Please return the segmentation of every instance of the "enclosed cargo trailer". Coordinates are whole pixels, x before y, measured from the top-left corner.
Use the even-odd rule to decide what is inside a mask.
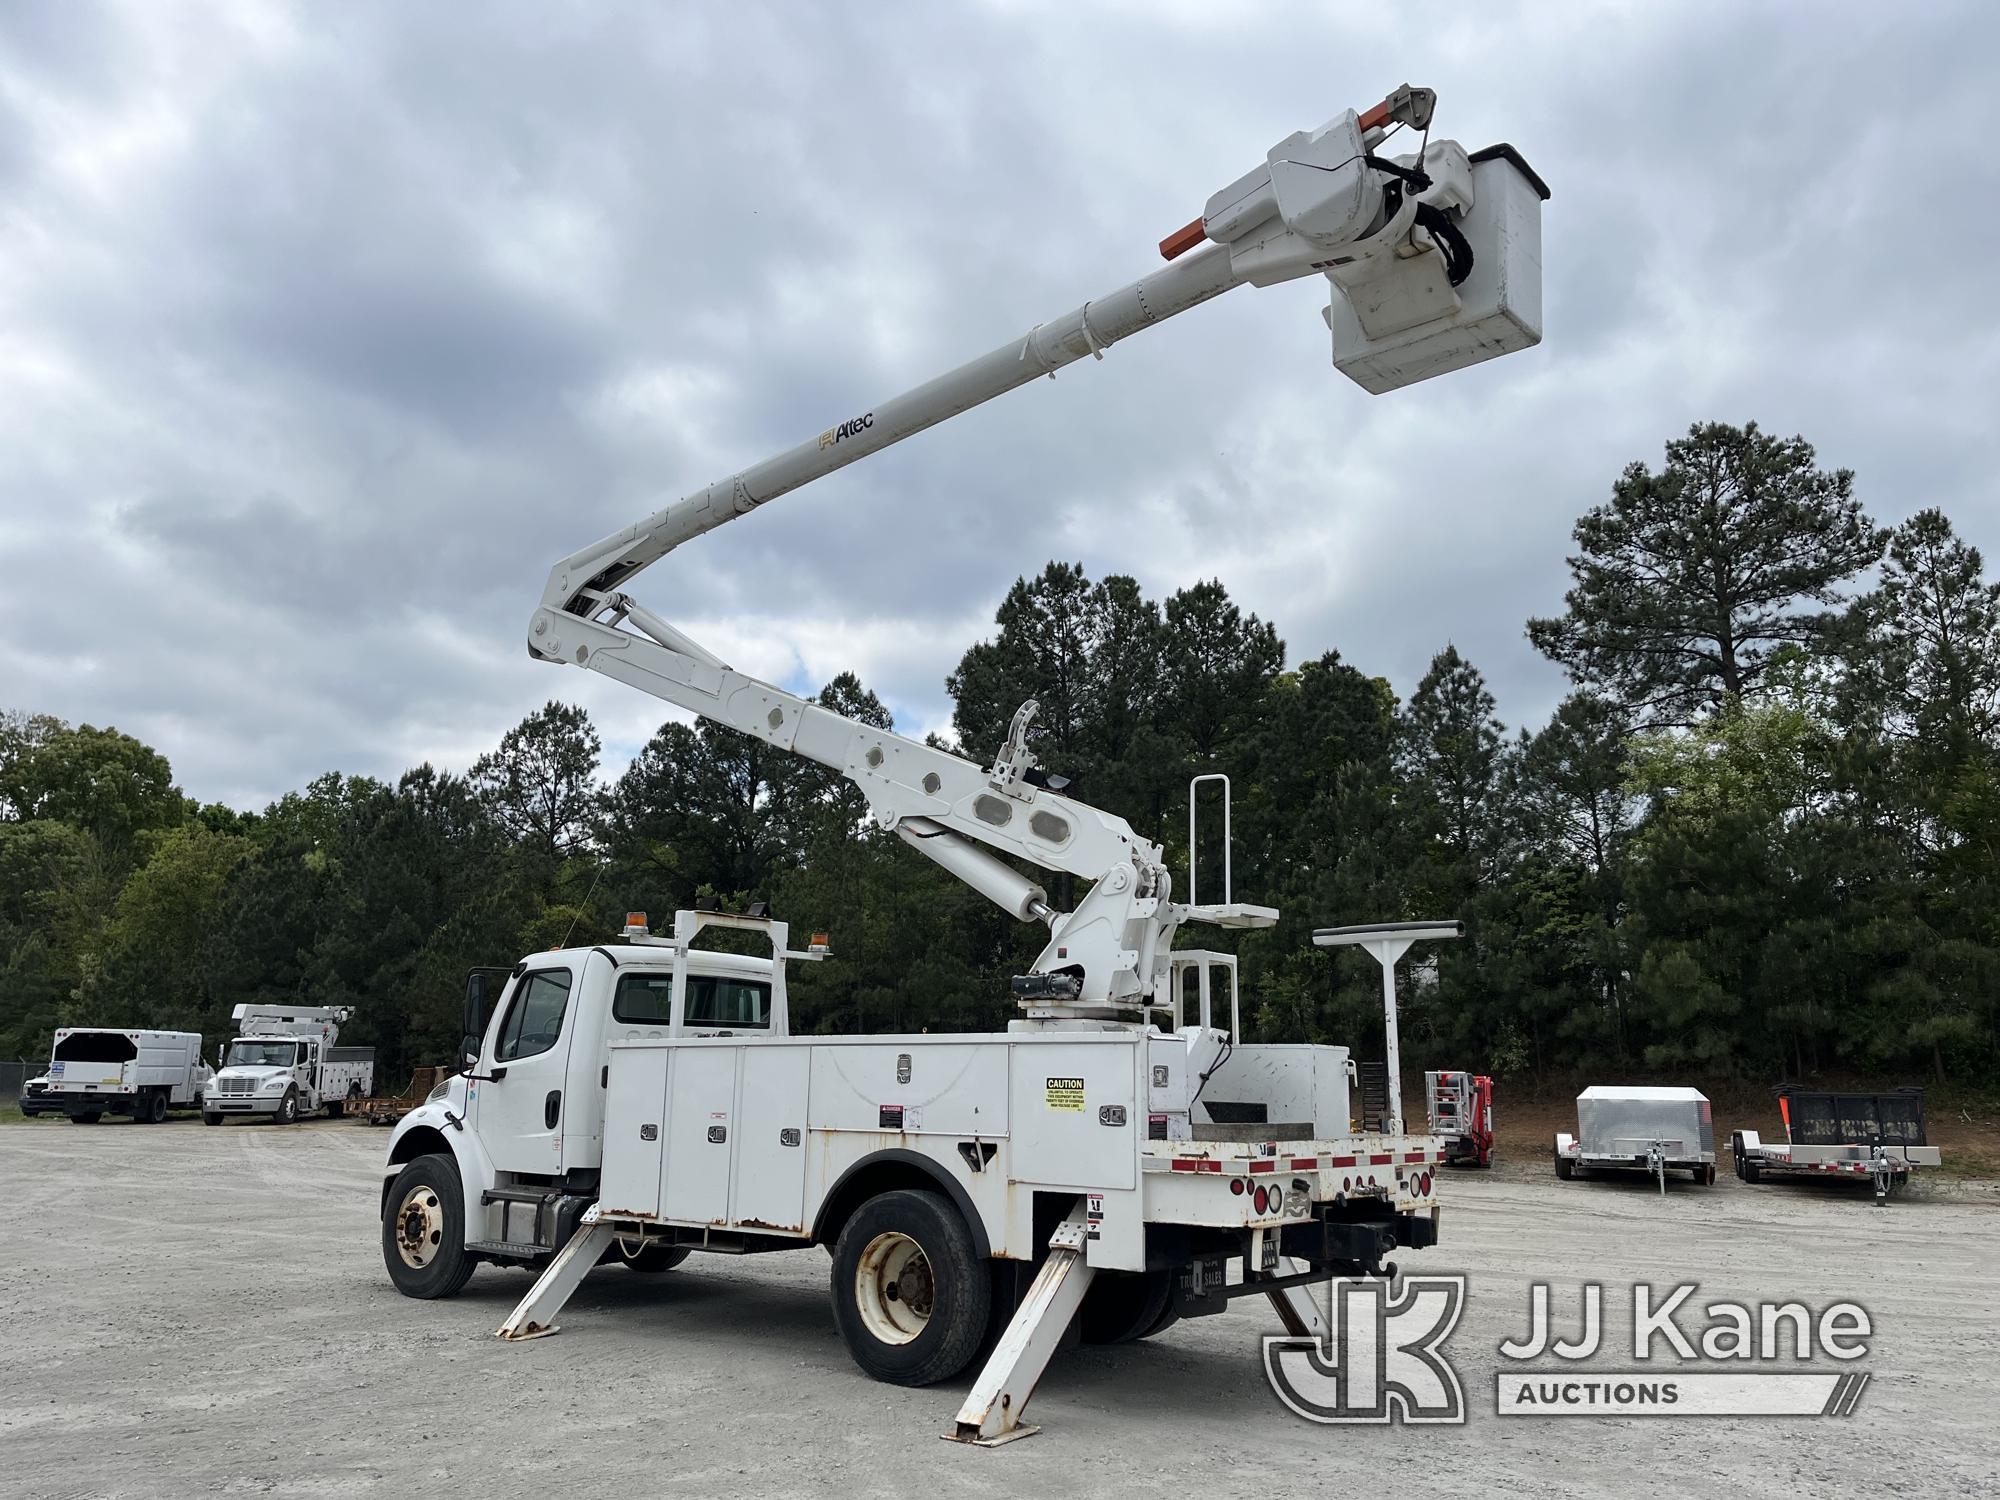
[[[1655,1176],[1663,1194],[1668,1170],[1686,1170],[1701,1185],[1712,1185],[1716,1174],[1711,1102],[1694,1088],[1646,1086],[1591,1086],[1577,1096],[1578,1134],[1557,1133],[1554,1156],[1556,1175],[1563,1181],[1592,1170],[1640,1170]]]

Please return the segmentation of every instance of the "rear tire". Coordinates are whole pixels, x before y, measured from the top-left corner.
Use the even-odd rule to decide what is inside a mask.
[[[96,1124],[103,1118],[103,1111],[87,1111],[69,1115],[70,1122],[74,1124]]]
[[[1746,1160],[1743,1165],[1742,1172],[1742,1178],[1747,1184],[1756,1185],[1761,1181],[1762,1173],[1761,1163],[1751,1160]]]
[[[1107,1271],[1097,1273],[1086,1294],[1077,1319],[1082,1343],[1102,1345],[1125,1344],[1143,1339],[1167,1324],[1162,1322],[1163,1314],[1170,1312],[1172,1273],[1164,1270],[1138,1273]]]
[[[477,1263],[465,1250],[463,1187],[455,1161],[449,1155],[435,1153],[413,1159],[397,1177],[385,1201],[382,1225],[382,1245],[385,1265],[393,1284],[401,1294],[424,1301],[457,1295],[469,1279]]]
[[[834,1250],[831,1285],[835,1319],[854,1361],[871,1378],[905,1386],[924,1386],[954,1377],[972,1360],[985,1333],[992,1296],[992,1273],[978,1258],[969,1229],[953,1205],[939,1194],[899,1189],[866,1201],[845,1224]]]
[[[224,1117],[220,1112],[203,1111],[201,1116],[204,1126],[219,1126],[223,1123]]]
[[[141,1123],[156,1124],[164,1122],[168,1112],[168,1100],[164,1091],[156,1091],[148,1095],[143,1103],[138,1118]]]
[[[691,1252],[688,1247],[652,1242],[637,1246],[637,1254],[628,1254],[622,1243],[615,1241],[606,1259],[622,1265],[635,1272],[647,1275],[663,1273],[680,1265]]]
[[[1559,1151],[1555,1156],[1555,1173],[1558,1179],[1564,1181],[1572,1180],[1574,1173],[1574,1167],[1571,1161]]]

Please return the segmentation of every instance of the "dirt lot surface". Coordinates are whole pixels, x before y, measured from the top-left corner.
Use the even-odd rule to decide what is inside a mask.
[[[1467,1313],[1447,1347],[1464,1379],[1471,1419],[1455,1429],[1310,1426],[1279,1407],[1259,1367],[1259,1335],[1276,1329],[1260,1300],[1120,1350],[1075,1349],[1050,1369],[1030,1408],[1041,1434],[990,1452],[941,1442],[966,1383],[917,1392],[870,1383],[849,1362],[827,1307],[827,1259],[817,1251],[740,1260],[699,1256],[663,1278],[600,1269],[565,1311],[561,1336],[509,1347],[490,1337],[528,1278],[486,1268],[456,1301],[414,1304],[391,1291],[378,1258],[377,1167],[387,1134],[347,1124],[75,1127],[53,1120],[0,1128],[0,1455],[0,1495],[582,1494],[1115,1495],[1370,1493],[1593,1495],[1992,1495],[2000,1483],[2000,1348],[2000,1197],[1914,1195],[1880,1211],[1855,1194],[1815,1186],[1674,1185],[1665,1200],[1641,1182],[1556,1183],[1538,1159],[1448,1178],[1443,1246],[1405,1260],[1406,1269],[1471,1275]],[[1629,1284],[1701,1281],[1699,1298],[1860,1300],[1875,1316],[1866,1397],[1850,1419],[1498,1419],[1493,1412],[1498,1342],[1524,1331],[1529,1282],[1552,1281],[1559,1326],[1574,1326],[1580,1282],[1606,1285],[1607,1369],[1631,1369]]]

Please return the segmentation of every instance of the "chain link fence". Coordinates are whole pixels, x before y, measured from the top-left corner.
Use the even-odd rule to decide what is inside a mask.
[[[0,1060],[0,1101],[11,1105],[18,1100],[27,1078],[38,1075],[39,1070],[26,1061],[18,1060]]]

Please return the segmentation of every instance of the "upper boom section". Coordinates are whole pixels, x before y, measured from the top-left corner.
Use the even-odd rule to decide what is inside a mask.
[[[859,411],[796,446],[672,503],[642,521],[564,560],[552,573],[542,607],[587,612],[587,594],[603,595],[676,547],[790,491],[1062,367],[1207,300],[1237,284],[1225,249],[1212,247],[1037,326],[990,352],[870,409]]]
[[[852,411],[813,437],[685,497],[555,565],[540,608],[589,615],[609,593],[674,548],[775,498],[952,417],[1193,308],[1240,284],[1264,286],[1324,273],[1335,295],[1326,315],[1336,330],[1336,364],[1371,391],[1387,391],[1539,340],[1539,219],[1535,219],[1532,265],[1518,265],[1523,228],[1507,189],[1520,174],[1475,169],[1497,152],[1522,167],[1508,147],[1469,155],[1453,141],[1432,142],[1421,156],[1391,161],[1373,154],[1390,129],[1405,124],[1428,129],[1435,101],[1430,91],[1406,86],[1362,115],[1350,109],[1314,132],[1297,132],[1271,148],[1264,163],[1209,198],[1202,216],[1160,243],[1166,265],[1120,288],[1083,303],[981,356],[873,407]],[[1520,179],[1547,196],[1531,173]]]
[[[1026,707],[990,769],[924,742],[873,728],[735,670],[622,591],[632,576],[679,545],[806,483],[1173,317],[1241,284],[1261,286],[1323,273],[1334,295],[1327,312],[1337,366],[1370,391],[1389,390],[1539,341],[1539,200],[1547,193],[1509,147],[1468,154],[1453,141],[1429,142],[1419,155],[1388,160],[1375,153],[1393,127],[1429,128],[1434,96],[1407,86],[1363,114],[1349,110],[1316,131],[1295,133],[1270,149],[1263,163],[1210,197],[1201,216],[1160,243],[1167,264],[877,406],[851,413],[814,437],[676,502],[556,564],[528,628],[531,655],[600,672],[704,717],[837,770],[863,792],[875,821],[1020,919],[1048,923],[1051,938],[1021,994],[1028,1003],[1062,1007],[1129,1004],[1168,985],[1173,928],[1184,919],[1255,925],[1275,916],[1261,909],[1177,905],[1161,850],[1115,815],[1063,795],[1026,747]],[[1054,910],[1044,889],[1006,858],[1088,880],[1091,889],[1071,912]]]

